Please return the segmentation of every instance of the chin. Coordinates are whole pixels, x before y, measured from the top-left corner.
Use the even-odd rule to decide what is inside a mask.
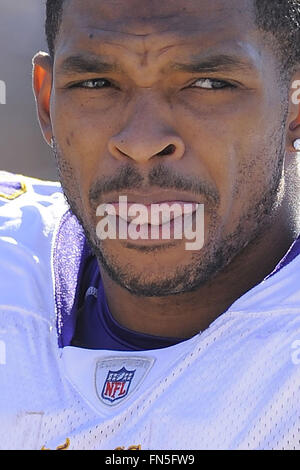
[[[156,262],[153,254],[143,255],[151,258],[148,264],[146,261],[142,262],[140,257],[129,263],[124,262],[121,256],[115,254],[111,256],[106,253],[98,251],[97,257],[102,268],[114,282],[134,295],[144,297],[163,297],[195,291],[205,284],[211,278],[211,272],[208,268],[207,263],[203,263],[189,255],[188,260],[176,262],[172,256],[164,260],[164,257],[159,254]]]

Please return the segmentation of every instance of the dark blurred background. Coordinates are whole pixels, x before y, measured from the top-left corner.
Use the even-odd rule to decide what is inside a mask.
[[[45,0],[0,0],[0,79],[6,83],[6,104],[0,104],[0,170],[8,171],[49,180],[57,180],[55,165],[51,152],[42,137],[37,119],[32,87],[31,75],[32,67],[31,63],[33,55],[40,50],[48,51],[44,35]]]

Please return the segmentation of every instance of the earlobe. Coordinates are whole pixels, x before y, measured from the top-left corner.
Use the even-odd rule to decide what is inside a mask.
[[[300,105],[297,105],[296,112],[294,115],[293,119],[290,121],[288,129],[289,133],[288,142],[289,140],[289,149],[291,153],[299,152],[300,150]]]
[[[300,138],[296,139],[293,143],[293,146],[296,151],[299,152],[300,152]]]
[[[300,150],[300,105],[299,107],[299,112],[297,118],[293,121],[291,123],[289,127],[289,128],[293,135],[292,139],[293,143],[293,151],[299,152]]]
[[[300,130],[300,70],[297,70],[291,79],[290,85],[289,98],[289,108],[287,120],[287,134],[286,149],[288,153],[292,156],[299,152]]]
[[[44,137],[47,143],[50,144],[50,140],[52,136],[52,130],[50,114],[50,101],[52,85],[52,62],[50,56],[47,54],[40,52],[33,57],[33,89],[35,97],[39,122]]]

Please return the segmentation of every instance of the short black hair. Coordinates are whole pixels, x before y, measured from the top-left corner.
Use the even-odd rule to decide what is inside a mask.
[[[50,56],[53,57],[55,52],[55,40],[59,30],[62,18],[64,0],[46,0],[46,15],[45,30],[48,47]]]
[[[296,66],[300,64],[300,0],[254,0],[254,4],[256,17],[256,22],[259,29],[264,32],[273,34],[275,39],[274,44],[280,56],[282,69],[286,71],[293,71]],[[60,27],[62,17],[64,0],[46,0],[46,22],[45,27],[47,40],[50,56],[53,57],[55,52],[55,40]]]

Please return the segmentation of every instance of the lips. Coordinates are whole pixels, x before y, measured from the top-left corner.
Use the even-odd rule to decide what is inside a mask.
[[[171,200],[161,201],[149,204],[143,204],[139,202],[131,202],[123,201],[107,203],[105,206],[105,210],[108,215],[117,216],[129,223],[137,225],[147,225],[160,226],[169,223],[177,218],[193,214],[198,209],[198,203],[193,201]]]

